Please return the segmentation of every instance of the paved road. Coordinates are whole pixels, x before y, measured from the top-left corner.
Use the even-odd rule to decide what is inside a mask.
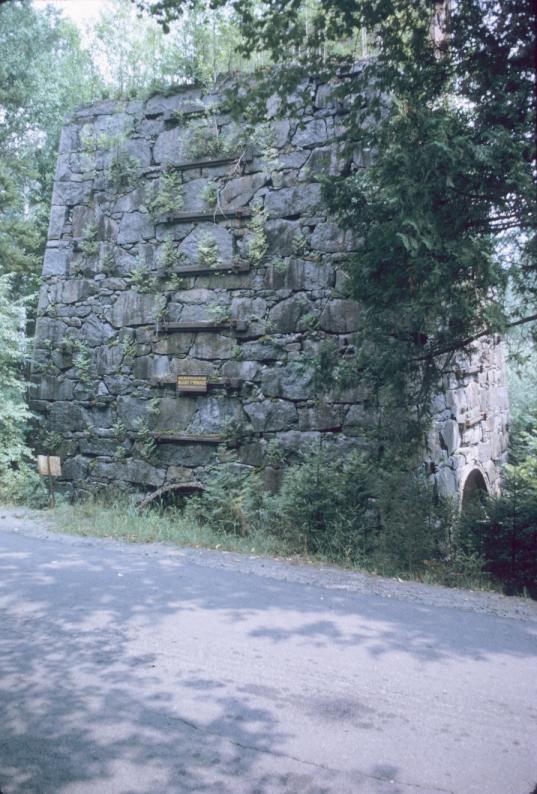
[[[3,794],[180,794],[193,791],[215,794],[473,794],[530,794],[537,780],[537,612],[534,604],[422,587],[385,584],[380,596],[373,577],[345,574],[340,585],[334,572],[312,571],[263,560],[193,550],[184,552],[160,546],[124,546],[116,542],[59,536],[0,509],[0,788]]]

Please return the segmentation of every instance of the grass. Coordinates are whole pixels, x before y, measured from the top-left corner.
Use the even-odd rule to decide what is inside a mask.
[[[49,514],[59,531],[83,536],[106,537],[133,543],[163,542],[181,546],[210,548],[243,553],[252,553],[271,556],[289,556],[289,550],[286,543],[280,538],[260,531],[252,533],[245,537],[238,535],[218,532],[182,514],[180,510],[169,509],[165,511],[159,511],[155,509],[139,511],[134,504],[124,501],[107,504],[92,500],[72,504],[62,504]]]
[[[336,566],[346,570],[358,571],[401,580],[419,581],[423,583],[469,589],[501,592],[501,588],[476,571],[455,572],[449,564],[438,563],[415,572],[396,570],[392,564],[386,565],[364,559],[360,564],[349,559],[299,553],[282,538],[267,531],[257,530],[244,537],[238,534],[219,532],[176,509],[139,511],[134,504],[125,499],[109,503],[96,500],[89,500],[72,504],[63,503],[58,505],[54,512],[47,512],[59,531],[82,536],[112,538],[131,543],[163,542],[178,546],[213,549],[248,554],[262,555],[309,563]]]

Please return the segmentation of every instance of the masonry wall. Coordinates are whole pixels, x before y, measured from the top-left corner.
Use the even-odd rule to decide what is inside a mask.
[[[348,298],[341,261],[357,242],[328,219],[315,175],[349,172],[361,165],[361,155],[346,156],[335,142],[346,108],[330,99],[330,86],[311,84],[311,106],[304,107],[300,119],[274,120],[251,133],[220,111],[221,97],[189,89],[170,97],[156,96],[145,102],[107,102],[80,109],[65,125],[61,139],[40,297],[32,379],[32,405],[43,417],[42,452],[60,451],[63,461],[63,488],[84,492],[101,488],[153,490],[172,483],[195,484],[210,476],[210,467],[222,459],[262,470],[267,486],[276,488],[284,466],[296,460],[298,452],[321,442],[336,456],[358,445],[370,416],[360,387],[320,394],[314,370],[322,345],[330,344],[342,357],[352,346],[359,310]],[[499,467],[506,449],[508,409],[501,348],[488,339],[473,357],[446,379],[446,389],[435,401],[436,422],[424,460],[441,494],[457,494],[470,470],[480,468],[491,490],[497,487]]]

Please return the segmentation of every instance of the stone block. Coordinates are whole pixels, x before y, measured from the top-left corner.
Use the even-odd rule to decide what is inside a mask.
[[[434,477],[438,494],[442,498],[448,498],[454,496],[458,493],[458,487],[457,478],[454,470],[445,466],[444,465]]]
[[[151,165],[151,151],[149,142],[141,138],[129,138],[121,142],[118,152],[114,155],[119,159],[124,158],[130,158],[133,165],[136,164],[141,168],[145,168]]]
[[[307,313],[310,307],[310,302],[304,295],[299,296],[295,295],[276,304],[269,312],[269,327],[274,329],[274,333],[290,333],[296,331],[299,322],[302,316]]]
[[[243,361],[231,360],[225,362],[222,368],[222,377],[227,378],[235,378],[246,382],[255,380],[260,368],[259,362],[251,361]]]
[[[155,236],[155,229],[153,220],[147,213],[137,212],[124,213],[121,220],[117,237],[117,241],[119,245],[138,242],[149,239]]]
[[[286,146],[289,141],[289,137],[291,126],[290,121],[286,119],[281,119],[270,122],[270,141],[276,148],[280,149]]]
[[[199,333],[195,335],[195,340],[190,350],[190,355],[195,358],[212,360],[227,359],[232,357],[235,351],[236,343],[235,338],[212,333]]]
[[[85,414],[81,406],[75,403],[66,401],[57,401],[52,404],[47,421],[47,429],[51,432],[57,432],[61,434],[68,432],[83,432],[87,427]]]
[[[86,426],[91,429],[100,428],[112,428],[114,418],[109,402],[104,405],[95,405],[85,409]]]
[[[183,204],[182,211],[196,212],[197,211],[207,211],[209,208],[203,197],[203,192],[209,181],[203,178],[195,178],[183,184],[181,189],[181,193],[183,200]]]
[[[115,374],[121,366],[124,356],[124,351],[121,344],[110,345],[96,346],[92,353],[92,365],[97,375],[111,374]]]
[[[281,367],[275,367],[265,370],[262,377],[261,384],[261,389],[264,394],[269,397],[281,397],[290,400],[302,400],[314,398],[313,375],[313,371],[301,365],[291,363]]]
[[[69,328],[64,322],[46,317],[37,318],[36,329],[36,350],[44,347],[59,348],[66,339],[68,335]]]
[[[192,357],[181,359],[173,359],[170,363],[170,371],[175,375],[201,375],[214,376],[215,372],[215,366],[209,361],[195,359]]]
[[[201,223],[195,227],[181,243],[178,248],[179,252],[183,254],[192,264],[203,264],[202,251],[201,253],[200,248],[214,241],[219,264],[231,264],[234,255],[233,244],[233,238],[229,231],[222,225],[210,223]]]
[[[160,315],[163,308],[166,302],[165,296],[145,293],[139,293],[133,290],[129,290],[121,294],[111,307],[106,309],[105,314],[108,321],[116,328],[149,324],[155,323]]]
[[[298,414],[298,426],[300,431],[310,431],[314,430],[321,431],[337,431],[341,429],[343,418],[343,412],[341,406],[325,405],[320,405],[310,408],[299,409]]]
[[[181,444],[165,443],[159,445],[157,453],[159,465],[164,466],[174,466],[191,467],[206,466],[215,461],[216,455],[216,449],[211,445],[207,445],[194,443],[190,444]]]
[[[42,274],[44,277],[49,276],[65,276],[68,272],[68,268],[70,252],[69,249],[63,248],[50,248],[46,248],[43,264]]]
[[[65,124],[61,131],[59,145],[59,154],[67,154],[78,148],[78,140],[79,126],[72,124]]]
[[[40,376],[32,379],[33,381],[30,385],[30,392],[32,399],[47,400],[56,400],[67,401],[73,399],[74,388],[74,384],[71,380],[46,373],[44,373]]]
[[[257,440],[251,442],[243,443],[239,446],[238,453],[239,461],[243,464],[259,468],[265,463],[264,457],[266,448],[266,442],[263,440]]]
[[[56,182],[53,194],[53,203],[57,205],[61,205],[73,207],[81,204],[85,204],[90,200],[92,189],[92,182],[89,180],[76,182],[72,181],[66,182]]]
[[[117,408],[117,418],[124,425],[127,430],[135,431],[139,429],[141,423],[148,422],[149,418],[149,408],[148,401],[132,396],[122,395],[118,397],[116,404]]]
[[[266,175],[261,173],[251,175],[238,177],[227,182],[221,194],[221,202],[223,209],[233,209],[246,206],[251,202],[255,194],[266,182]]]
[[[145,186],[139,186],[125,193],[117,198],[112,205],[111,211],[115,213],[130,213],[140,211],[141,208],[144,207],[147,200],[147,193],[149,193]]]
[[[242,358],[249,360],[264,362],[276,361],[281,360],[287,356],[287,354],[282,344],[271,340],[260,340],[258,341],[245,342],[240,345],[239,351]]]
[[[334,223],[330,222],[325,222],[317,225],[311,236],[311,246],[316,250],[326,253],[333,253],[338,252],[351,251],[355,245],[350,232],[343,230]]]
[[[335,270],[329,265],[296,258],[289,258],[283,264],[271,262],[267,267],[265,275],[265,286],[272,289],[308,290],[330,288],[334,286],[335,278]]]
[[[69,280],[57,283],[54,293],[54,301],[65,304],[69,304],[78,303],[84,300],[96,292],[96,285],[91,281],[87,279],[69,279]]]
[[[159,337],[154,346],[154,352],[158,354],[181,358],[187,355],[191,350],[195,337],[200,344],[196,349],[204,352],[208,352],[208,347],[205,347],[204,341],[199,339],[200,335],[196,335],[192,333],[176,333]],[[209,335],[207,334],[206,344],[209,345],[210,341]],[[201,357],[211,358],[210,353]]]
[[[302,148],[311,148],[327,142],[327,128],[325,118],[316,118],[298,127],[292,138],[293,145]]]
[[[59,239],[63,233],[66,221],[67,210],[66,206],[54,205],[51,208],[50,218],[48,230],[48,239],[51,240]]]
[[[459,447],[461,442],[458,423],[453,420],[447,420],[442,426],[440,430],[440,435],[443,443],[449,455],[452,455]]]
[[[246,425],[245,417],[241,407],[236,400],[229,398],[223,398],[219,396],[214,397],[207,395],[197,399],[198,410],[190,425],[189,430],[192,434],[213,434],[222,433],[226,428],[229,422],[233,422],[239,428],[239,432]]]
[[[267,310],[267,304],[265,300],[261,298],[233,298],[230,309],[232,318],[244,320],[249,324],[245,336],[260,336],[265,333],[266,323],[265,319]]]
[[[265,207],[270,218],[274,218],[297,217],[304,214],[314,214],[322,205],[321,192],[321,188],[319,184],[311,184],[306,187],[303,186],[297,187],[282,188],[279,190],[271,192],[265,197]]]
[[[328,302],[321,315],[320,320],[320,325],[321,329],[328,332],[341,334],[350,333],[357,331],[359,326],[359,306],[355,301],[340,299],[334,299]]]
[[[278,220],[267,221],[265,228],[269,250],[272,256],[290,256],[293,252],[293,241],[300,232],[300,226],[298,221]]]
[[[118,395],[128,393],[132,388],[132,382],[131,378],[124,375],[106,375],[104,379],[105,384],[111,394]]]
[[[62,479],[72,480],[77,481],[86,480],[88,476],[88,461],[80,456],[76,456],[65,459],[62,463]]]
[[[96,219],[95,210],[91,207],[85,205],[81,205],[73,208],[71,215],[72,234],[74,238],[83,238],[87,228],[95,224]]]
[[[176,126],[176,128],[162,132],[157,138],[153,148],[153,155],[154,161],[158,164],[178,164],[189,159],[187,155],[185,143],[185,136],[182,128]]]
[[[371,414],[364,409],[363,405],[351,405],[348,409],[346,413],[343,425],[343,431],[346,435],[356,437],[363,437],[365,430],[373,426],[374,418]]]
[[[119,449],[127,450],[129,444],[121,443],[115,438],[104,438],[91,435],[88,438],[80,439],[80,450],[82,454],[93,456],[104,456],[111,457],[115,456]]]
[[[80,336],[88,346],[93,347],[105,344],[110,339],[114,336],[115,332],[109,324],[103,321],[95,314],[91,314],[86,321],[82,324]]]
[[[266,401],[245,404],[244,409],[248,417],[253,428],[257,432],[265,432],[286,430],[297,424],[298,416],[296,407],[291,403],[284,400],[264,400]]]

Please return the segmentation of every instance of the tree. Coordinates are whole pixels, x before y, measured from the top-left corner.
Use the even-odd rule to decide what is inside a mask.
[[[77,29],[51,8],[38,12],[29,3],[15,1],[0,7],[0,135],[0,273],[15,273],[18,277],[12,281],[12,289],[28,293],[35,289],[45,243],[58,140],[65,114],[77,104],[94,97],[98,89],[98,82],[89,55],[82,50]]]
[[[153,17],[136,15],[136,10],[130,0],[111,0],[89,32],[91,39],[91,52],[104,80],[113,95],[122,96],[138,95],[156,89],[170,90],[172,86],[193,82],[212,83],[220,73],[244,67],[246,61],[238,51],[240,36],[233,16],[222,10],[204,10],[194,5],[178,20],[169,25],[167,36]],[[259,57],[253,57],[252,62],[259,63]]]
[[[13,464],[17,464],[28,451],[25,444],[25,430],[30,414],[25,404],[25,386],[21,377],[21,367],[26,353],[23,329],[25,316],[24,306],[21,301],[13,302],[8,276],[4,275],[0,277],[0,399],[2,407],[0,414],[0,480]]]
[[[360,252],[348,260],[353,295],[363,306],[363,344],[355,368],[375,386],[381,406],[404,400],[415,417],[424,412],[445,368],[480,336],[504,330],[511,324],[535,318],[537,227],[535,127],[535,12],[530,0],[470,0],[452,4],[430,0],[269,0],[210,0],[202,7],[227,10],[235,16],[241,35],[240,50],[244,55],[257,49],[268,52],[276,67],[260,78],[246,98],[262,109],[271,91],[286,97],[281,110],[298,112],[305,105],[309,74],[323,81],[339,79],[334,91],[346,106],[344,142],[366,156],[373,151],[369,165],[325,182],[325,196],[332,211],[342,225],[356,230],[363,241]],[[196,0],[138,0],[138,7],[154,15],[165,27],[200,3]],[[356,68],[355,61],[366,30],[373,55]],[[519,299],[509,310],[504,296],[510,283]]]

